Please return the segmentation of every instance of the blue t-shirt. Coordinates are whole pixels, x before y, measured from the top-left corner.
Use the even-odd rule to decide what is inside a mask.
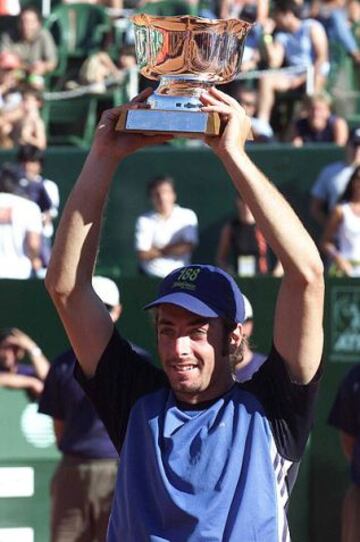
[[[261,541],[276,542],[290,540],[285,510],[291,488],[290,471],[301,459],[312,423],[317,382],[302,386],[291,383],[279,354],[273,349],[269,357],[249,382],[234,385],[226,394],[205,404],[187,405],[177,401],[162,370],[146,365],[134,355],[129,345],[115,331],[92,379],[87,379],[77,365],[76,376],[93,400],[117,449],[121,451],[120,464],[108,533],[108,542],[166,542],[224,542],[228,541],[255,542]]]
[[[353,451],[353,455],[351,459],[351,479],[356,485],[360,486],[360,364],[352,368],[346,375],[341,383],[329,416],[329,424],[350,435],[355,437],[355,445]]]
[[[34,365],[23,363],[19,363],[16,365],[16,369],[15,374],[26,376],[30,376],[32,377],[39,378],[36,374],[35,370],[33,366]],[[8,373],[9,371],[8,370],[3,368],[4,367],[0,367],[0,372]]]

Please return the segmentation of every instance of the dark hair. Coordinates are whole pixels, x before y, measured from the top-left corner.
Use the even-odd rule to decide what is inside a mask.
[[[4,164],[0,171],[0,193],[8,193],[16,195],[23,197],[28,197],[23,189],[19,184],[18,180],[18,176],[15,170],[13,165],[9,164]]]
[[[9,327],[5,328],[0,329],[0,344],[4,341],[9,337],[14,335],[13,328]]]
[[[28,5],[23,8],[20,13],[20,16],[27,12],[31,12],[35,14],[39,22],[43,21],[42,20],[42,16],[40,10],[34,5]]]
[[[44,156],[44,150],[40,149],[34,145],[30,144],[26,144],[21,146],[20,145],[17,155],[17,162],[24,162],[33,161],[40,162],[43,166]]]
[[[360,165],[354,169],[354,170],[342,195],[340,196],[338,201],[341,202],[348,202],[352,200],[354,188],[354,184],[357,179],[360,178]]]
[[[170,176],[166,175],[161,175],[153,178],[148,182],[147,189],[147,195],[150,196],[153,191],[154,190],[159,186],[165,183],[170,184],[175,192],[175,183],[174,179]]]
[[[290,12],[296,16],[296,17],[300,17],[301,12],[301,8],[298,3],[294,0],[275,0],[272,10],[273,14],[280,13],[284,14],[288,12]]]

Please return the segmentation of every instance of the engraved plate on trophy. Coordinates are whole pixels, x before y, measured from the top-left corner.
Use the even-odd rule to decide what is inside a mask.
[[[229,82],[235,78],[240,71],[243,51],[246,37],[252,25],[239,19],[215,20],[189,16],[162,17],[139,14],[132,17],[135,31],[135,46],[137,60],[141,74],[149,79],[160,80],[159,85],[147,101],[148,108],[121,112],[115,130],[153,134],[168,133],[183,137],[198,137],[203,134],[216,135],[220,133],[220,116],[216,113],[206,113],[201,110],[202,105],[199,97],[201,92],[212,86]]]

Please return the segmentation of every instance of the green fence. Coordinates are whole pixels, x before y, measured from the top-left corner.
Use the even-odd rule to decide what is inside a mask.
[[[137,216],[149,208],[146,192],[146,185],[150,177],[164,173],[172,175],[176,180],[179,204],[196,210],[199,219],[200,237],[199,247],[193,258],[199,263],[213,262],[218,238],[222,224],[234,211],[234,192],[230,181],[221,163],[208,148],[181,150],[177,150],[169,146],[143,150],[125,160],[120,166],[115,178],[110,196],[104,224],[103,236],[99,262],[100,267],[103,271],[121,273],[122,277],[136,274],[137,266],[133,245],[135,223]],[[281,145],[249,145],[249,153],[255,161],[287,197],[312,233],[316,230],[308,215],[309,190],[321,168],[328,163],[343,157],[344,149],[331,145],[320,145],[297,149],[283,144]],[[63,205],[79,173],[86,154],[83,150],[68,148],[52,148],[47,151],[45,166],[45,174],[59,184]],[[14,156],[10,153],[2,152],[0,156],[0,164]]]
[[[356,340],[360,333],[358,316],[360,304],[360,282],[355,279],[349,280],[333,279],[327,281],[325,332],[325,371],[318,405],[316,423],[302,465],[290,506],[290,524],[295,542],[338,542],[339,538],[341,500],[348,478],[347,468],[341,453],[336,431],[327,425],[326,419],[340,379],[351,365],[360,358],[360,341]],[[12,527],[33,529],[34,542],[48,542],[49,496],[49,485],[53,470],[59,457],[54,445],[48,418],[36,417],[36,405],[30,402],[25,393],[18,391],[0,390],[0,530]],[[2,310],[0,314],[0,327],[14,325],[31,334],[51,360],[68,346],[64,332],[41,281],[12,281],[2,280],[0,284],[0,297]],[[144,304],[152,299],[158,284],[156,280],[135,277],[121,279],[119,283],[125,311],[118,326],[124,335],[156,354],[152,324],[148,314],[140,309]],[[271,342],[272,318],[279,280],[272,278],[241,279],[241,286],[245,294],[251,299],[255,314],[254,342],[259,350],[267,351]],[[29,492],[31,484],[27,477],[32,471],[33,481],[31,496],[1,497],[4,487],[11,493],[12,482],[4,485],[1,478],[7,467],[27,467],[31,471],[14,471],[13,481],[22,480],[19,491]],[[27,542],[25,536],[19,540]]]

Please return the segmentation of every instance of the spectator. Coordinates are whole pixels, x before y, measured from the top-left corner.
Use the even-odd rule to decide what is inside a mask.
[[[0,53],[0,113],[2,114],[8,110],[10,110],[17,106],[21,103],[21,94],[19,90],[19,74],[20,62],[16,54],[4,51]]]
[[[17,156],[17,160],[20,166],[19,173],[19,184],[24,190],[30,200],[38,204],[42,213],[43,228],[42,237],[41,259],[43,267],[46,268],[49,261],[51,250],[51,242],[54,231],[53,221],[57,218],[60,201],[59,190],[57,184],[53,181],[43,177],[42,173],[44,157],[44,152],[33,145],[25,145],[19,148]]]
[[[232,86],[231,95],[241,104],[250,118],[253,138],[254,142],[270,142],[274,140],[274,134],[272,128],[268,122],[262,120],[257,117],[259,101],[258,100],[258,93],[256,89],[247,87],[237,81]]]
[[[28,390],[33,396],[39,397],[43,389],[43,383],[49,370],[49,362],[39,347],[30,337],[20,330],[15,328],[6,328],[0,330],[0,387]],[[21,362],[26,355],[29,359],[31,364]]]
[[[329,71],[328,46],[326,34],[322,26],[318,21],[311,19],[301,20],[299,16],[299,6],[295,0],[278,0],[274,6],[273,15],[278,32],[273,36],[270,32],[272,28],[272,22],[269,28],[265,27],[263,41],[270,68],[281,68],[286,62],[286,66],[297,68],[303,71],[293,74],[267,74],[259,79],[259,108],[258,117],[265,121],[270,122],[272,110],[275,100],[275,93],[295,90],[305,93],[306,69],[312,65],[314,69],[314,86],[316,92],[322,91]]]
[[[356,364],[346,375],[339,386],[336,397],[331,409],[329,417],[329,424],[339,430],[342,450],[350,467],[351,484],[348,489],[343,500],[343,504],[341,512],[341,542],[358,542],[360,539],[360,516],[359,512],[360,502],[360,420],[359,416],[360,408],[360,365]]]
[[[12,148],[13,142],[10,136],[13,126],[13,121],[16,120],[21,109],[22,95],[19,89],[19,72],[20,62],[16,54],[4,51],[0,53],[0,148]]]
[[[262,275],[271,273],[279,277],[282,273],[281,265],[278,262],[272,270],[271,268],[270,253],[268,245],[262,233],[256,224],[255,219],[248,206],[244,201],[239,194],[236,194],[236,217],[226,222],[222,228],[218,245],[216,257],[216,263],[222,268],[233,274],[240,276],[253,276],[258,274]]]
[[[120,84],[124,82],[126,72],[135,68],[136,64],[135,50],[131,45],[123,48],[119,51],[118,63],[114,63],[109,54],[105,51],[101,51],[89,56],[85,61],[80,70],[79,75],[79,83],[85,85],[92,84],[96,84],[96,92],[106,92],[107,87]]]
[[[196,214],[192,210],[181,207],[175,203],[177,198],[174,181],[171,177],[162,175],[151,180],[148,185],[148,194],[154,210],[148,212],[137,219],[135,230],[135,246],[141,271],[150,276],[164,277],[172,270],[190,262],[192,253],[198,242],[198,222]]]
[[[254,323],[253,308],[248,298],[244,294],[244,310],[245,314],[243,323],[244,343],[243,357],[240,361],[235,358],[234,373],[236,381],[243,382],[250,380],[252,377],[259,369],[266,359],[266,355],[252,350],[251,346],[251,338],[253,331]]]
[[[44,122],[41,117],[40,112],[42,104],[42,99],[41,95],[38,91],[31,89],[26,89],[22,94],[22,100],[17,117],[13,119],[11,134],[9,134],[14,146],[21,145],[30,144],[41,149],[45,149],[47,145],[46,131]]]
[[[357,2],[348,2],[348,0],[315,0],[312,4],[312,15],[318,19],[323,25],[326,31],[330,44],[336,45],[340,43],[358,66],[360,63],[360,51],[359,46],[351,28],[349,7],[352,15],[356,11],[356,7],[349,5]]]
[[[55,43],[52,36],[48,30],[42,27],[41,15],[35,7],[30,6],[22,9],[19,18],[19,25],[15,32],[4,33],[1,38],[0,43],[0,47],[1,51],[9,51],[18,55],[21,62],[21,67],[24,72],[24,76],[27,82],[32,86],[36,88],[43,88],[46,75],[52,72],[57,64],[57,52]]]
[[[325,92],[306,97],[304,101],[304,110],[298,118],[292,121],[292,125],[290,129],[292,133],[290,137],[293,144],[298,147],[302,146],[305,143],[333,143],[342,146],[346,145],[349,135],[348,125],[345,119],[333,113],[331,109],[332,100],[330,96]]]
[[[4,167],[0,173],[0,278],[25,279],[29,278],[41,269],[41,261],[40,257],[42,225],[41,211],[37,204],[27,199],[24,190],[19,186],[17,177],[13,171]]]
[[[261,52],[261,38],[263,30],[263,26],[268,21],[270,0],[220,0],[220,18],[226,19],[229,18],[240,18],[253,24],[246,39],[243,53],[242,64],[242,71],[255,70],[262,59]]]
[[[317,223],[324,226],[329,214],[334,207],[345,188],[356,166],[360,164],[360,126],[351,131],[347,144],[345,161],[339,161],[331,163],[322,169],[311,190],[310,213]]]
[[[51,515],[51,542],[104,541],[110,512],[119,456],[111,441],[103,424],[98,417],[92,404],[74,378],[75,356],[73,350],[69,350],[57,358],[52,364],[44,386],[44,390],[39,403],[39,411],[52,417],[58,447],[63,456],[54,475],[51,487],[52,510]],[[122,313],[119,291],[115,283],[107,277],[94,276],[92,282],[95,292],[107,308],[114,324]],[[151,360],[149,354],[133,344],[133,348],[146,362]]]
[[[59,188],[55,182],[42,176],[42,172],[44,161],[44,152],[33,145],[24,145],[18,150],[17,160],[20,166],[20,175],[19,184],[25,191],[28,197],[33,201],[38,204],[42,213],[43,225],[41,252],[41,260],[44,268],[46,268],[49,262],[51,250],[51,240],[54,233],[54,227],[53,222],[58,215],[60,200]]]
[[[252,0],[220,0],[220,18],[241,18],[249,21],[253,23],[256,22],[262,25],[266,22],[269,16],[269,0],[258,0],[260,1]]]
[[[360,277],[360,166],[357,166],[351,176],[344,193],[341,197],[339,203],[333,210],[325,227],[321,245],[323,250],[327,257],[331,259],[333,263],[329,270],[330,274],[341,276]]]

